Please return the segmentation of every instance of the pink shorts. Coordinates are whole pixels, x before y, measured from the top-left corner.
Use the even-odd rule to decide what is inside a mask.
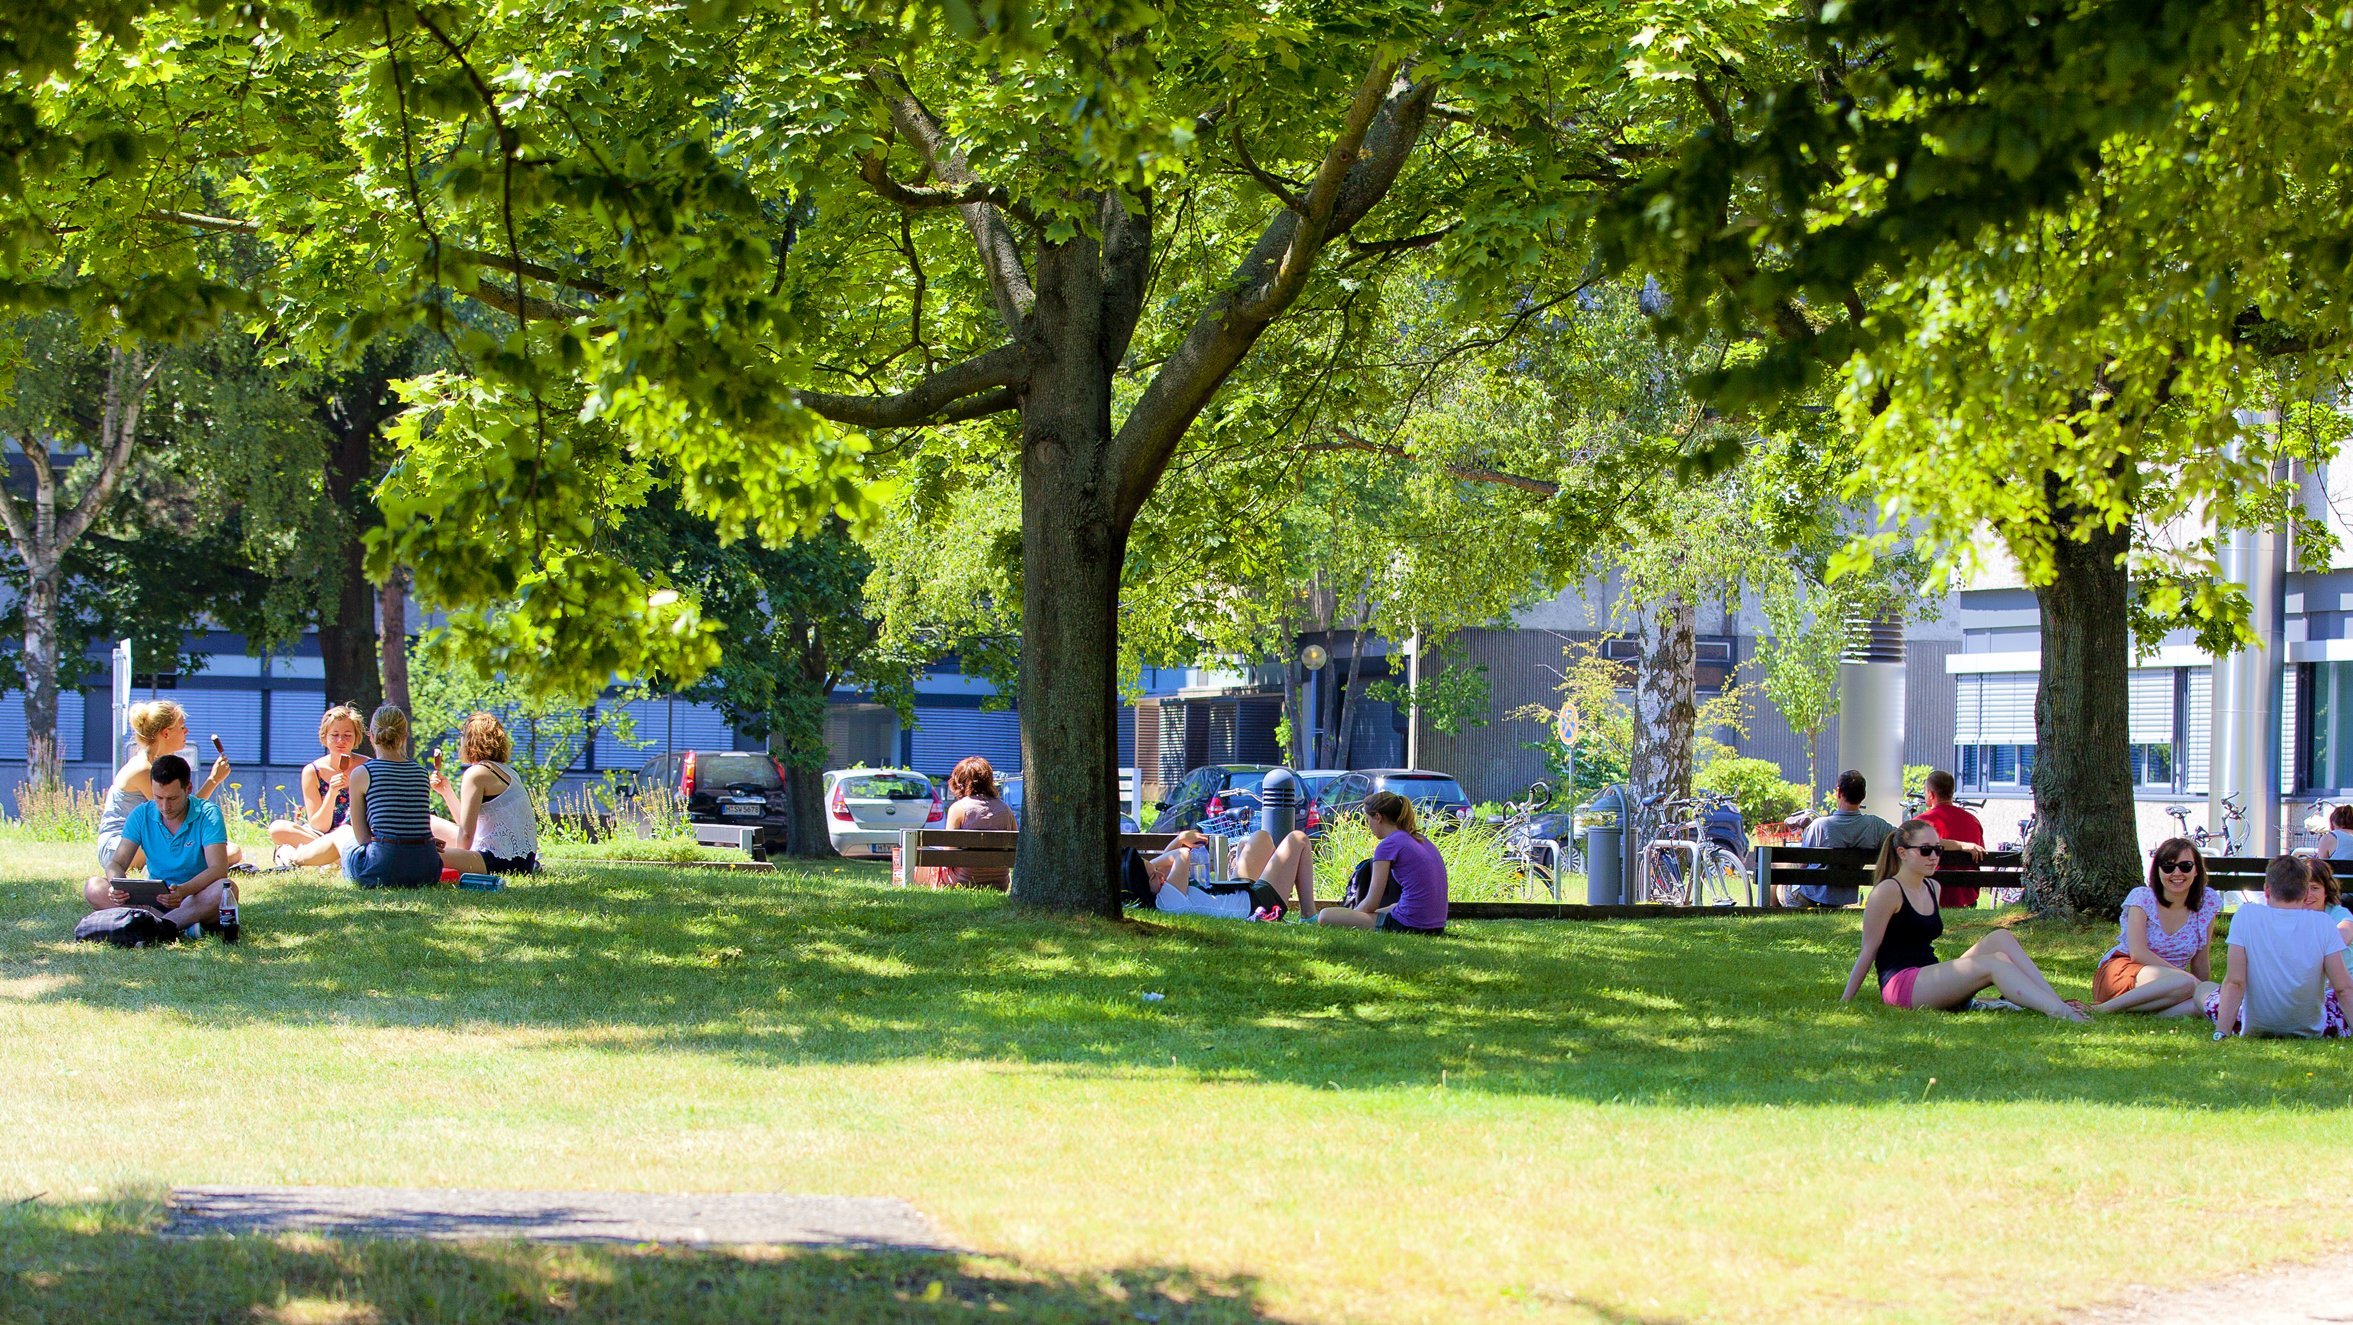
[[[1882,1000],[1887,1006],[1906,1009],[1912,1008],[1914,988],[1919,968],[1915,967],[1902,970],[1895,973],[1882,983]]]
[[[2341,1008],[2337,994],[2333,986],[2323,990],[2323,1022],[2320,1034],[2322,1038],[2353,1038],[2353,1026],[2349,1026],[2347,1016]],[[2220,989],[2209,993],[2202,1005],[2203,1013],[2209,1021],[2219,1025]],[[2242,1008],[2241,1022],[2243,1026],[2244,1017]]]

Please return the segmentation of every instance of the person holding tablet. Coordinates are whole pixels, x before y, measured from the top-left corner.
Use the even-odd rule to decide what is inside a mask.
[[[181,929],[216,919],[230,862],[225,824],[219,810],[208,800],[191,794],[192,769],[178,754],[156,757],[147,771],[148,799],[129,811],[108,868],[111,876],[126,876],[143,854],[150,876],[166,885],[153,907]],[[93,910],[132,904],[130,895],[116,886],[107,874],[91,878],[85,886],[85,899]]]

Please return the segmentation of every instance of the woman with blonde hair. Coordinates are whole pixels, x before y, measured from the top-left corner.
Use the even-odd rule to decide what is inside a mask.
[[[350,825],[355,846],[342,857],[345,875],[362,887],[418,887],[438,883],[443,865],[434,837],[429,807],[429,783],[424,769],[411,757],[409,716],[397,706],[384,705],[372,716],[369,735],[376,754],[350,773]]]
[[[1902,1009],[1959,1010],[1968,1007],[1975,993],[1992,985],[2010,1002],[2061,1020],[2088,1021],[2083,1007],[2059,997],[2010,932],[1997,929],[1954,960],[1940,961],[1933,946],[1943,933],[1937,881],[1931,875],[1939,860],[1941,835],[1934,824],[1916,819],[1907,821],[1882,841],[1873,885],[1865,900],[1861,947],[1840,1001],[1853,1000],[1867,971],[1876,968],[1883,1004]]]
[[[512,741],[499,719],[489,712],[475,712],[464,723],[458,741],[460,758],[465,767],[455,787],[436,769],[429,783],[452,811],[454,828],[439,853],[442,867],[466,873],[525,874],[537,871],[536,816],[528,791],[509,763]]]
[[[1376,841],[1370,864],[1368,885],[1360,899],[1315,910],[1314,921],[1320,924],[1413,933],[1444,934],[1447,915],[1448,883],[1444,859],[1420,830],[1413,804],[1392,791],[1375,791],[1363,801],[1363,816]],[[1392,880],[1398,887],[1397,901],[1384,905]]]
[[[100,816],[96,854],[101,870],[110,869],[131,811],[150,800],[150,770],[155,759],[184,750],[188,740],[186,711],[171,700],[152,700],[132,705],[128,715],[135,748],[111,782]],[[231,765],[224,755],[216,755],[207,780],[192,794],[206,800],[231,773]],[[233,843],[229,847],[231,865],[241,863],[241,854]],[[143,852],[132,856],[134,869],[144,862]]]
[[[355,752],[362,742],[363,716],[350,704],[328,707],[318,724],[318,738],[326,755],[305,765],[298,774],[298,788],[305,806],[300,818],[275,820],[269,827],[270,836],[280,847],[299,848],[327,836],[336,838],[339,853],[351,845],[347,824],[350,799],[348,776],[363,758]]]

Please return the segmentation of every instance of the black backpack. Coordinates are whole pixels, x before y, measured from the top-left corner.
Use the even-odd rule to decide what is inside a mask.
[[[1357,863],[1340,903],[1343,907],[1354,909],[1360,906],[1370,889],[1373,861],[1368,859]],[[1393,868],[1388,878],[1384,896],[1378,907],[1394,906],[1401,898],[1401,888]]]
[[[175,942],[182,936],[180,928],[164,917],[146,908],[123,906],[96,910],[81,919],[75,927],[75,938],[80,941],[103,942],[122,947],[137,947]]]

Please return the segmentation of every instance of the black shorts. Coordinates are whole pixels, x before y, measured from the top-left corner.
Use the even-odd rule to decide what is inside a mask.
[[[539,863],[535,852],[513,857],[503,856],[488,852],[481,852],[485,871],[492,874],[507,875],[532,874],[537,872]]]
[[[1446,932],[1443,924],[1436,927],[1426,927],[1416,926],[1397,921],[1391,913],[1383,912],[1380,916],[1375,928],[1379,930],[1430,935],[1442,935]]]

